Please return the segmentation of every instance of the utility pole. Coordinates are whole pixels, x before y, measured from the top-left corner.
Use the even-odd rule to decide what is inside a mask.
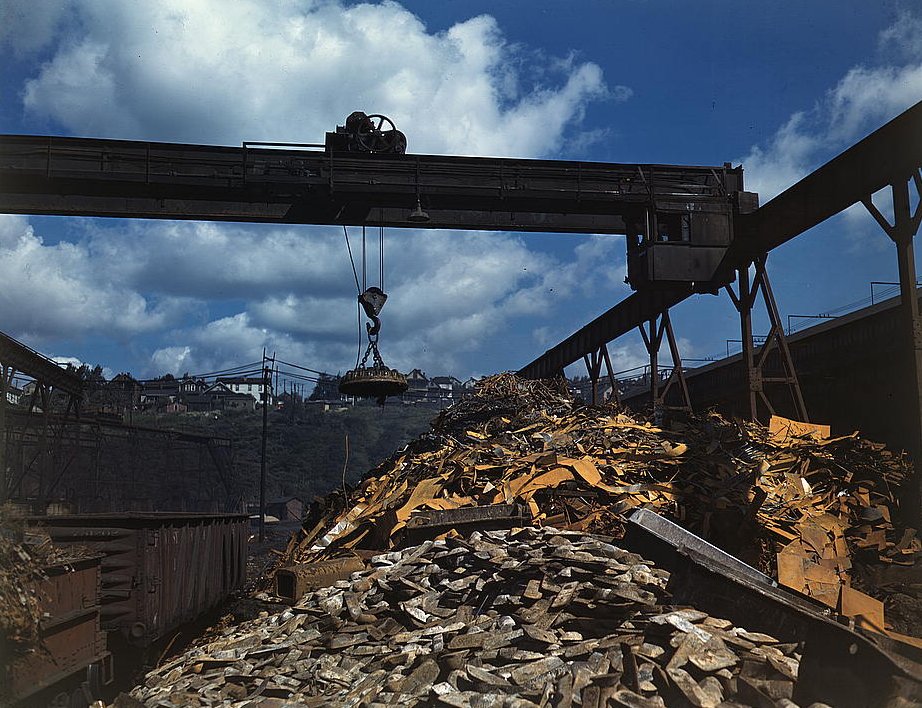
[[[269,393],[269,388],[272,370],[269,366],[265,348],[264,347],[262,366],[263,371],[262,392],[261,396],[263,409],[261,452],[260,487],[260,508],[259,541],[264,542],[265,536],[266,500],[265,496],[266,486],[266,463]]]

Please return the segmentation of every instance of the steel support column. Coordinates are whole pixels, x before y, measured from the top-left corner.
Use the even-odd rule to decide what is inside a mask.
[[[618,389],[618,383],[614,373],[606,343],[602,344],[599,350],[587,354],[583,357],[587,370],[591,385],[591,402],[594,406],[598,404],[598,386],[601,375],[601,367],[604,362],[606,369],[606,374],[612,391],[609,402],[620,403],[620,395]]]
[[[788,386],[796,417],[808,423],[809,418],[784,331],[782,319],[775,300],[766,269],[767,254],[754,259],[755,277],[750,281],[749,265],[738,270],[738,293],[734,292],[730,285],[725,288],[740,316],[742,348],[742,362],[745,372],[750,419],[759,421],[759,402],[770,416],[777,413],[766,390],[766,384],[783,384]],[[762,346],[757,353],[753,341],[752,310],[760,292],[769,318],[770,329]],[[782,369],[782,375],[770,377],[765,375],[764,368],[773,347],[777,348]]]
[[[44,488],[44,498],[39,501],[47,508],[48,502],[52,500],[59,484],[74,460],[79,449],[79,442],[81,434],[80,421],[80,401],[78,397],[70,395],[62,418],[57,421],[58,428],[54,434],[51,455],[50,470],[54,477],[53,481]],[[70,417],[72,412],[74,417],[73,421],[76,441],[75,448],[67,462],[63,462],[62,451],[67,429],[71,422]]]
[[[269,394],[272,370],[269,365],[269,361],[264,348],[263,357],[263,375],[261,400],[263,408],[262,413],[262,431],[260,465],[260,484],[259,491],[260,497],[259,542],[264,542],[265,536],[267,465],[268,411],[270,400]],[[274,364],[274,354],[272,360]]]
[[[906,415],[904,422],[908,436],[907,443],[915,465],[916,489],[910,501],[917,516],[922,506],[922,426],[922,320],[919,309],[913,241],[922,220],[922,174],[916,168],[910,178],[905,176],[893,182],[891,188],[894,218],[892,226],[872,202],[870,194],[861,201],[896,246],[901,296],[901,317],[904,335],[899,344],[906,367],[905,406],[900,406],[900,416]],[[911,207],[910,190],[911,180],[920,199],[915,208]]]
[[[690,411],[692,407],[682,364],[681,358],[669,315],[667,310],[647,321],[645,330],[644,325],[638,327],[650,358],[651,394],[651,402],[655,412],[667,407],[673,409]],[[660,389],[658,356],[664,333],[666,337],[673,363],[672,371]],[[672,406],[667,406],[666,400],[669,393],[676,384],[679,388],[682,403]]]
[[[15,368],[0,363],[0,504],[8,499],[9,483],[9,477],[6,458],[8,435],[6,425],[6,411],[8,403],[7,396],[12,384],[12,380],[15,373]]]

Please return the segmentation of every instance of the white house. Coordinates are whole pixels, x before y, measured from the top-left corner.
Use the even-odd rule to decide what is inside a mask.
[[[262,377],[219,377],[215,381],[223,384],[234,393],[240,393],[250,395],[258,402],[263,401],[264,387],[264,381]],[[271,396],[271,381],[268,388],[268,392]]]

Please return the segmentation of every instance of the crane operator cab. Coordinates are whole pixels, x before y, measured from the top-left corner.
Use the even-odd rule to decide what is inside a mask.
[[[758,194],[742,191],[742,167],[732,168],[728,164],[721,168],[711,168],[706,173],[699,169],[695,174],[681,175],[663,170],[658,175],[655,167],[646,167],[652,202],[636,208],[623,215],[627,240],[627,281],[634,290],[656,287],[663,288],[691,285],[697,292],[716,292],[723,284],[714,281],[718,267],[733,239],[734,217],[753,211],[758,207]]]

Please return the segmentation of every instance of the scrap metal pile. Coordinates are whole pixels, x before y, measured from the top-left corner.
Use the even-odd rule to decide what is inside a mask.
[[[38,589],[41,581],[45,577],[44,570],[49,565],[67,563],[92,555],[90,551],[81,547],[61,549],[54,546],[47,534],[26,530],[23,520],[11,516],[0,508],[0,656],[7,658],[6,652],[21,652],[40,645],[39,633],[43,599]]]
[[[400,705],[487,706],[636,706],[692,705],[702,707],[745,705],[792,706],[800,657],[798,644],[783,644],[765,634],[748,631],[694,609],[673,607],[665,589],[669,574],[594,535],[543,528],[526,528],[513,531],[475,532],[465,539],[451,537],[376,556],[368,570],[306,595],[291,609],[230,628],[207,644],[193,648],[149,674],[131,695],[148,706],[242,705],[367,706]]]
[[[294,539],[280,560],[279,567],[355,553],[399,547],[420,517],[433,510],[520,504],[529,510],[534,524],[621,536],[625,515],[638,506],[653,509],[792,587],[882,629],[882,604],[851,589],[851,567],[856,560],[912,565],[921,550],[912,530],[896,532],[897,489],[911,470],[908,460],[854,434],[833,439],[819,426],[804,426],[780,418],[770,429],[755,423],[731,422],[716,414],[690,416],[661,428],[612,408],[579,407],[562,388],[505,374],[485,379],[472,397],[442,412],[429,432],[371,471],[347,497],[334,493],[304,526],[311,530]]]

